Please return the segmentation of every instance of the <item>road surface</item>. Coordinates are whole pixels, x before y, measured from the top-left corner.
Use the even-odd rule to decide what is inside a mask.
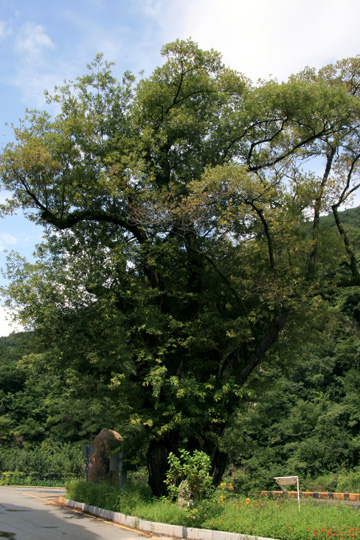
[[[64,490],[58,488],[0,487],[0,539],[23,540],[134,540],[145,540],[150,536],[91,516],[85,515],[76,511],[56,505],[59,496],[64,496]]]

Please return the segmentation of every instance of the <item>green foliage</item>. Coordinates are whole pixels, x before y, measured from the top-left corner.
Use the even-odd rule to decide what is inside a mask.
[[[23,449],[11,447],[5,447],[0,449],[0,469],[1,473],[0,482],[4,485],[18,484],[29,485],[44,485],[47,481],[59,485],[64,483],[66,478],[78,478],[83,476],[84,472],[82,467],[83,461],[80,448],[69,444],[57,445],[46,444],[32,449]]]
[[[138,82],[127,72],[119,81],[114,77],[111,64],[98,55],[88,67],[88,73],[55,90],[47,99],[57,105],[54,118],[44,111],[28,111],[24,121],[14,129],[15,141],[2,149],[0,161],[1,185],[13,195],[0,209],[5,214],[21,207],[31,219],[44,226],[44,241],[38,246],[36,263],[30,264],[14,253],[9,257],[7,303],[18,310],[20,321],[35,328],[36,346],[19,360],[20,378],[4,401],[6,408],[1,419],[5,441],[34,444],[41,439],[76,441],[92,437],[104,425],[117,429],[123,435],[134,466],[147,459],[153,492],[163,495],[167,455],[180,449],[203,451],[212,456],[214,482],[219,483],[227,461],[219,450],[219,442],[243,401],[254,404],[251,395],[262,372],[270,385],[293,392],[277,368],[295,354],[299,360],[313,321],[329,321],[329,301],[341,287],[360,284],[356,252],[357,238],[341,221],[338,208],[350,199],[357,187],[360,107],[358,96],[359,58],[349,59],[318,71],[307,69],[282,84],[271,81],[252,86],[249,80],[224,65],[218,52],[201,50],[195,42],[178,40],[161,49],[166,61],[147,78]],[[358,414],[350,402],[354,393],[350,375],[342,395],[348,395],[345,415],[337,398],[325,395],[325,380],[333,377],[340,364],[334,351],[328,354],[337,367],[333,373],[319,352],[311,356],[312,402],[298,401],[292,426],[289,417],[276,427],[274,437],[268,424],[251,467],[264,470],[269,461],[280,467],[275,450],[286,445],[287,467],[322,471],[342,460],[350,466],[357,458]],[[354,436],[346,449],[338,445],[324,455],[327,430],[335,442],[347,416]],[[253,438],[253,420],[246,420],[240,460],[253,459],[244,446]],[[303,171],[313,156],[326,165],[322,174]],[[337,228],[322,229],[319,216],[332,210]],[[306,446],[297,444],[308,426],[316,435]],[[323,373],[315,374],[316,357],[322,357]],[[344,354],[351,356],[352,344],[342,342]],[[336,404],[331,414],[326,412],[328,397]],[[318,401],[315,378],[322,387]],[[277,406],[268,402],[273,419]],[[280,403],[289,414],[291,404]]]
[[[315,537],[325,539],[331,536],[335,538],[352,538],[360,523],[357,509],[340,504],[330,505],[325,504],[317,505],[312,502],[302,501],[300,513],[296,501],[275,501],[253,498],[240,498],[225,505],[221,514],[214,519],[210,517],[203,524],[203,528],[226,531],[230,532],[284,540],[295,538],[307,540],[311,540]]]
[[[317,476],[317,477],[305,479],[302,483],[301,489],[305,491],[316,491],[346,493],[360,493],[360,474],[357,467],[353,470],[339,469],[335,474],[334,472]]]
[[[7,338],[0,338],[1,357],[0,366],[0,395],[2,405],[0,411],[1,439],[3,444],[31,448],[43,443],[56,446],[60,444],[81,441],[87,442],[100,431],[110,415],[109,406],[111,400],[93,398],[87,402],[79,396],[79,392],[69,388],[74,382],[74,371],[69,369],[64,371],[53,369],[53,365],[49,358],[50,354],[56,356],[57,350],[44,352],[44,348],[34,332],[16,334]],[[89,384],[93,377],[84,376],[82,382],[85,387],[88,382],[90,391],[95,388]]]
[[[341,492],[345,492],[360,493],[360,472],[357,467],[354,471],[340,471],[338,475],[337,480],[336,491]]]
[[[191,499],[196,504],[210,493],[212,482],[210,474],[211,464],[209,456],[203,452],[195,450],[192,454],[184,449],[181,448],[179,458],[172,453],[168,455],[169,468],[166,475],[166,483],[171,497],[177,498],[180,491],[188,491]]]
[[[117,507],[119,511],[127,515],[137,515],[136,509],[140,506],[150,504],[154,498],[150,488],[144,479],[141,481],[134,479],[130,476],[126,484],[118,496],[117,501]]]
[[[72,482],[67,484],[67,496],[74,500],[156,522],[224,531],[267,538],[311,540],[315,537],[325,539],[331,536],[335,538],[353,539],[356,531],[360,529],[360,517],[357,509],[343,504],[317,504],[311,501],[302,501],[299,513],[297,501],[271,500],[264,498],[248,498],[237,496],[224,500],[217,491],[210,500],[201,502],[196,509],[181,508],[164,500],[154,498],[148,493],[144,494],[144,486],[133,484],[119,494],[119,489],[107,484],[94,484],[82,482]]]
[[[73,500],[86,503],[87,504],[101,508],[107,509],[113,511],[119,511],[117,499],[119,495],[119,487],[108,483],[95,483],[76,480],[76,481],[71,480],[66,483],[67,496]]]
[[[358,389],[360,369],[359,342],[359,329],[357,321],[358,297],[357,288],[348,288],[327,300],[327,319],[311,317],[312,328],[303,344],[294,348],[294,342],[289,343],[289,350],[284,340],[282,354],[292,360],[285,365],[279,362],[276,368],[264,366],[262,374],[254,382],[251,402],[245,403],[224,437],[224,444],[237,468],[237,490],[248,493],[260,489],[274,489],[273,477],[297,474],[301,478],[301,489],[338,490],[342,491],[343,487],[337,477],[342,471],[347,479],[344,484],[356,492],[359,488],[356,478],[360,455],[359,434],[359,406]]]

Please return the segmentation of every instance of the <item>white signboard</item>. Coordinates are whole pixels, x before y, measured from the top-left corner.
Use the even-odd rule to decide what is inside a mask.
[[[299,512],[300,510],[300,500],[299,481],[298,476],[288,476],[286,477],[274,477],[274,478],[277,483],[277,484],[281,486],[283,491],[286,492],[286,489],[282,487],[296,484],[297,486],[297,493]]]
[[[275,477],[274,479],[276,480],[277,484],[281,486],[285,486],[290,485],[297,484],[298,477],[296,476],[291,476],[289,477]]]

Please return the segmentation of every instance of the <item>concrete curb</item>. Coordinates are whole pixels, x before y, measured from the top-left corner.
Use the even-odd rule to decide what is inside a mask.
[[[274,540],[266,538],[241,534],[231,533],[221,531],[193,528],[167,524],[157,522],[153,522],[124,514],[107,510],[59,497],[59,504],[109,521],[150,534],[192,540]]]

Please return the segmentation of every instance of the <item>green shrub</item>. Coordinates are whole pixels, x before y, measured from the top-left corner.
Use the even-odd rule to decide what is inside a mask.
[[[346,492],[360,493],[360,471],[356,470],[351,471],[340,471],[336,473],[331,473],[318,476],[314,478],[309,478],[299,483],[301,491]]]
[[[300,489],[303,491],[331,492],[337,491],[338,478],[337,474],[333,473],[326,474],[320,475],[315,478],[311,478],[307,479],[300,484]]]
[[[67,495],[70,499],[98,507],[114,511],[118,511],[117,500],[119,493],[119,487],[108,483],[103,482],[99,483],[87,482],[80,480],[66,482],[66,489]]]
[[[143,505],[148,505],[154,500],[156,500],[153,495],[149,485],[148,486],[147,482],[132,480],[134,479],[129,478],[128,482],[118,495],[117,500],[117,505],[118,511],[123,513],[127,515],[132,515],[136,514],[136,509]]]
[[[360,470],[355,470],[346,472],[344,471],[339,473],[337,479],[336,491],[341,492],[351,492],[360,493]]]
[[[84,472],[82,467],[83,459],[79,446],[69,445],[55,445],[48,443],[44,445],[29,449],[25,448],[23,449],[10,447],[0,449],[0,472],[6,479],[1,478],[0,482],[7,482],[7,485],[21,484],[26,485],[62,484],[67,478],[84,476]]]
[[[25,477],[24,473],[17,471],[3,471],[0,476],[0,485],[6,486],[11,485],[25,485]]]
[[[175,456],[171,451],[168,457],[169,469],[167,473],[165,482],[168,486],[169,493],[174,498],[178,497],[181,487],[180,482],[184,481],[194,503],[196,504],[210,493],[212,484],[212,480],[209,473],[211,468],[210,458],[206,453],[196,450],[191,454],[183,448],[180,452],[180,457]]]

